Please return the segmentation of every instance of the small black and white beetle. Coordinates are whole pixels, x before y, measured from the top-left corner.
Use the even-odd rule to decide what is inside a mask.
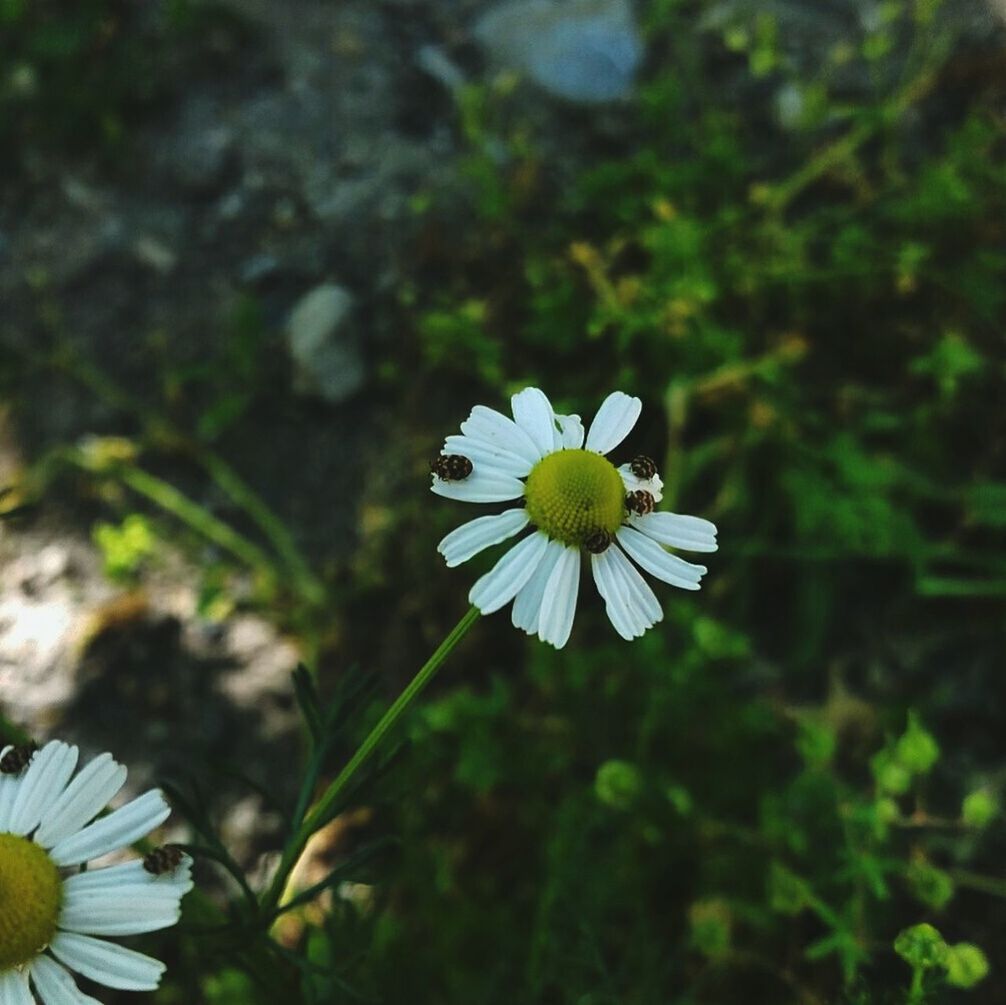
[[[465,479],[473,472],[473,465],[470,459],[461,455],[455,454],[451,455],[439,455],[431,464],[431,473],[435,475],[444,481],[460,481]]]
[[[177,845],[167,844],[156,848],[147,854],[143,860],[143,868],[152,875],[159,876],[175,870],[181,864],[183,852]]]
[[[614,536],[604,529],[600,529],[593,532],[584,540],[583,545],[586,550],[592,554],[602,554],[612,543]]]
[[[37,743],[31,742],[26,744],[15,746],[0,758],[0,773],[11,775],[19,774],[27,767],[35,753],[39,748]]]
[[[637,455],[630,463],[629,467],[633,475],[642,480],[651,480],[657,473],[657,467],[654,461],[646,455]]]
[[[627,494],[625,501],[626,509],[630,512],[641,516],[653,512],[655,503],[654,497],[650,492],[643,490],[635,490]]]

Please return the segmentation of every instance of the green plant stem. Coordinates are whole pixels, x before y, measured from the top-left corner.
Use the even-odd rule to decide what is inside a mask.
[[[1006,898],[1006,881],[998,877],[992,877],[960,869],[953,869],[949,872],[953,880],[959,885],[965,887],[997,897]]]
[[[879,115],[857,124],[845,135],[836,140],[808,160],[804,166],[783,183],[774,189],[767,201],[767,207],[776,214],[782,214],[788,206],[805,188],[830,171],[843,164],[848,163],[855,153],[877,132],[893,123],[911,106],[929,93],[935,85],[937,77],[936,67],[928,67],[897,92]]]
[[[349,761],[317,801],[287,845],[272,883],[262,900],[263,910],[268,913],[274,910],[282,897],[289,876],[299,860],[311,836],[326,823],[333,808],[359,770],[373,755],[388,732],[392,729],[429,682],[446,658],[461,640],[479,617],[479,609],[472,607],[451,631],[373,728]]]
[[[297,592],[312,605],[320,606],[325,600],[325,587],[316,577],[298,548],[290,531],[262,499],[218,453],[173,425],[148,407],[145,403],[129,394],[91,362],[74,354],[64,353],[53,359],[52,364],[86,386],[101,399],[115,407],[135,415],[142,421],[147,438],[157,444],[180,450],[204,468],[216,485],[258,526],[292,574]]]

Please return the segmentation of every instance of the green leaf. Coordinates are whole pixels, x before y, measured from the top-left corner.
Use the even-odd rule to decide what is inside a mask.
[[[999,813],[999,803],[994,794],[987,789],[978,789],[964,797],[961,814],[963,822],[970,827],[982,828],[988,826]]]
[[[924,904],[938,911],[942,910],[952,898],[955,892],[954,882],[948,873],[928,863],[920,861],[912,864],[907,871],[907,879],[914,895]]]
[[[908,716],[908,727],[895,746],[895,756],[900,764],[913,774],[927,774],[939,759],[940,750],[935,738],[923,727],[917,713],[911,711]]]
[[[978,946],[968,943],[959,943],[948,947],[945,962],[947,973],[947,982],[953,986],[966,989],[971,988],[985,978],[991,969],[984,953]]]
[[[948,948],[939,931],[933,926],[927,923],[920,923],[904,930],[894,940],[894,951],[900,956],[915,970],[931,969],[943,965],[947,957]]]
[[[773,910],[783,914],[796,915],[808,907],[812,898],[808,883],[777,860],[770,865],[768,881],[768,899]]]
[[[610,760],[603,763],[597,770],[595,781],[595,793],[599,801],[613,809],[624,810],[631,808],[637,801],[643,791],[643,780],[638,768],[630,762],[619,760]]]

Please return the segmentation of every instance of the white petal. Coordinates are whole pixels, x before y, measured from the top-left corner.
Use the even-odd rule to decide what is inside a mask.
[[[548,398],[540,389],[529,387],[512,396],[511,405],[515,422],[528,434],[542,456],[555,451],[555,439],[557,430],[554,412]]]
[[[713,523],[698,517],[681,515],[665,512],[655,512],[641,516],[630,515],[629,524],[647,536],[662,544],[696,552],[715,552],[718,547],[716,539],[717,530]]]
[[[611,556],[617,549],[610,546],[605,552],[591,555],[591,565],[593,577],[601,597],[605,600],[606,612],[617,633],[623,638],[630,641],[643,633],[646,629],[637,625],[637,621],[632,617],[625,589]]]
[[[556,449],[579,449],[583,446],[584,436],[584,428],[579,415],[560,415],[556,414],[555,418],[559,428],[557,436]]]
[[[526,432],[519,427],[513,420],[492,409],[482,406],[475,406],[466,421],[461,424],[461,429],[464,434],[491,444],[523,458],[533,464],[541,458],[542,454]]]
[[[586,449],[602,454],[606,454],[621,442],[633,428],[641,412],[642,404],[639,398],[628,396],[622,392],[613,392],[603,402],[589,429],[586,441]]]
[[[64,900],[60,909],[59,926],[61,930],[84,934],[108,936],[124,936],[152,931],[169,927],[176,923],[180,915],[180,901],[184,892],[179,885],[156,886],[149,884],[124,885],[110,889],[71,889],[64,884]],[[186,883],[191,888],[191,879]]]
[[[48,848],[77,831],[96,816],[120,790],[126,779],[127,770],[106,753],[92,760],[84,767],[56,800],[43,812],[40,826],[34,837],[35,842]]]
[[[102,1005],[98,1000],[81,992],[68,971],[48,956],[43,953],[32,961],[30,969],[31,977],[44,1005]]]
[[[117,865],[76,873],[63,881],[64,890],[79,895],[95,891],[101,892],[128,888],[142,892],[143,896],[159,894],[163,891],[175,891],[174,895],[179,896],[191,889],[191,858],[184,854],[180,863],[174,870],[158,875],[152,874],[144,868],[142,859],[134,859]]]
[[[73,773],[78,758],[78,748],[59,741],[51,741],[35,754],[30,764],[22,776],[10,814],[9,828],[11,833],[23,835],[33,830],[38,824],[43,812],[59,797]]]
[[[53,939],[50,948],[54,955],[67,966],[92,980],[111,988],[140,991],[153,990],[158,986],[165,967],[163,963],[137,952],[103,940],[73,933],[60,932]]]
[[[27,974],[14,969],[10,969],[0,973],[0,1005],[35,1005],[34,999],[28,987],[28,978]]]
[[[541,605],[539,639],[559,649],[564,647],[569,638],[575,614],[580,574],[580,550],[576,547],[565,547],[562,552],[557,563],[548,580]]]
[[[442,539],[437,549],[444,557],[448,567],[456,567],[488,547],[499,543],[513,536],[525,527],[530,519],[525,508],[515,508],[500,514],[480,517],[461,525]]]
[[[558,560],[566,546],[555,540],[550,540],[543,557],[529,580],[517,593],[512,610],[512,624],[530,635],[537,634],[542,602],[549,578]]]
[[[658,599],[649,585],[635,567],[617,546],[609,548],[612,564],[621,583],[623,596],[634,613],[636,623],[644,626],[644,631],[663,619],[663,612]]]
[[[654,474],[652,479],[642,479],[634,475],[629,464],[624,464],[617,469],[621,476],[627,492],[641,490],[649,492],[653,497],[655,502],[660,502],[663,497],[662,493],[663,483],[658,474]]]
[[[20,778],[0,773],[0,833],[9,832],[14,802],[20,783]]]
[[[144,836],[162,823],[170,813],[170,808],[160,790],[152,790],[116,810],[56,844],[48,853],[55,864],[61,866],[75,865],[96,858],[125,846]]]
[[[518,478],[526,477],[533,466],[531,462],[517,455],[486,442],[466,435],[447,436],[443,452],[449,454],[459,454],[470,459],[477,470],[483,470]]]
[[[508,551],[489,572],[476,581],[469,594],[469,601],[484,614],[489,614],[499,609],[509,602],[531,577],[543,556],[548,542],[546,535],[539,531],[524,539]]]
[[[706,567],[689,563],[682,559],[665,551],[660,544],[636,530],[629,527],[624,526],[617,531],[617,539],[630,557],[648,572],[671,585],[688,590],[698,590],[701,577],[707,572]]]
[[[458,481],[445,481],[434,475],[432,479],[431,489],[434,493],[447,498],[461,501],[482,503],[507,501],[523,497],[524,491],[524,483],[508,475],[488,471],[486,472],[475,472],[466,479]]]

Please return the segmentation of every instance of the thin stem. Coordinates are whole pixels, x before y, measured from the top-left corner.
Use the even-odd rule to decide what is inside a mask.
[[[992,877],[960,869],[953,869],[950,876],[958,885],[997,897],[1006,898],[1006,881],[998,877]]]
[[[312,808],[285,849],[274,879],[263,899],[263,908],[267,913],[273,911],[281,899],[288,878],[299,860],[311,836],[325,824],[332,809],[361,767],[371,758],[386,735],[395,725],[430,681],[440,666],[476,621],[481,612],[473,606],[457,624],[373,728],[349,761]]]

